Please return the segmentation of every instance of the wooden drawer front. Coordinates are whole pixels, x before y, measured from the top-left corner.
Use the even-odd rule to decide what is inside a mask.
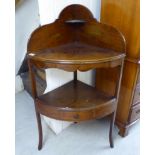
[[[131,123],[135,121],[140,118],[140,104],[138,104],[134,106],[132,108],[131,107],[130,116],[129,119],[130,117],[129,122]]]
[[[135,87],[135,91],[133,99],[133,105],[134,105],[140,102],[140,85],[137,85],[136,89]]]

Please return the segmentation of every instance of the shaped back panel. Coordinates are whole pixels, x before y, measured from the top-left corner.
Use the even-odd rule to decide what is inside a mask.
[[[46,25],[40,27],[33,32],[29,40],[27,48],[28,52],[37,52],[44,49],[50,48],[61,45],[76,41],[81,42],[92,45],[101,47],[103,48],[112,49],[119,52],[125,52],[125,41],[123,35],[117,30],[113,27],[105,24],[102,24],[96,21],[93,16],[91,12],[85,7],[84,6],[75,4],[76,5],[71,5],[62,10],[60,14],[58,19],[53,23]]]

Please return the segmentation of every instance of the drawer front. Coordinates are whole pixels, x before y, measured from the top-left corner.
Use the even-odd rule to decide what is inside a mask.
[[[130,117],[129,122],[131,123],[135,121],[140,118],[140,104],[138,104],[134,106],[132,108],[131,107],[130,116],[129,119]]]
[[[138,86],[136,87],[133,99],[133,105],[135,105],[140,102],[140,85],[136,85]]]

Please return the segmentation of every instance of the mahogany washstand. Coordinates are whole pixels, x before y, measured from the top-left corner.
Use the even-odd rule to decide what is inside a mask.
[[[90,120],[105,117],[103,116],[111,115],[111,119],[109,137],[110,146],[114,147],[112,135],[119,93],[125,54],[125,40],[121,33],[113,27],[109,25],[100,23],[95,19],[90,11],[85,7],[81,5],[70,5],[61,12],[58,19],[53,23],[39,27],[32,34],[28,42],[27,50],[27,54],[32,85],[32,91],[35,105],[39,134],[39,142],[38,149],[42,149],[42,140],[43,138],[41,120],[40,114],[59,120],[72,121],[77,122]],[[117,79],[117,83],[114,95],[110,96],[110,95],[98,90],[94,87],[77,80],[77,70],[82,71],[98,68],[104,68],[108,69],[116,67],[120,73]],[[39,68],[45,69],[50,68],[56,68],[71,72],[74,72],[74,77],[72,81],[54,90],[42,95],[38,96],[36,88],[35,74],[34,69]]]

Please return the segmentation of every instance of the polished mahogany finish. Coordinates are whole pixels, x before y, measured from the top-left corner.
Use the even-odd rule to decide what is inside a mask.
[[[116,123],[118,126],[120,130],[119,134],[124,137],[128,134],[128,130],[131,125],[135,123],[139,119],[140,113],[140,105],[139,107],[140,99],[140,86],[139,78],[140,66],[139,62],[140,58],[140,1],[138,0],[102,0],[101,11],[101,22],[104,23],[110,24],[110,25],[114,26],[124,34],[126,41],[126,56],[125,60],[123,73],[119,99],[118,104],[116,118]],[[115,87],[115,80],[117,75],[117,71],[112,71],[104,69],[97,69],[96,76],[96,85],[99,90],[105,90],[111,94],[114,91]]]
[[[33,32],[28,43],[27,54],[32,85],[32,89],[38,125],[39,135],[39,144],[38,149],[42,149],[42,129],[40,115],[41,114],[54,119],[78,122],[83,121],[100,118],[109,115],[111,116],[111,120],[109,134],[110,147],[114,147],[112,133],[116,113],[117,103],[119,95],[125,52],[125,40],[121,33],[113,27],[106,24],[101,24],[94,19],[91,12],[86,7],[79,5],[72,5],[65,8],[60,14],[59,18],[53,23],[40,27]],[[119,73],[116,80],[116,85],[115,92],[112,96],[106,93],[77,80],[77,70],[84,71],[96,68],[104,68],[108,70],[110,68],[117,68]],[[74,72],[74,80],[54,90],[42,95],[37,94],[35,75],[35,68],[40,68],[44,69],[49,68],[55,68],[62,69],[66,71]]]
[[[36,100],[38,102],[37,106],[37,110],[42,114],[59,120],[76,121],[75,122],[79,121],[83,121],[93,119],[100,118],[105,116],[110,113],[111,113],[115,110],[116,106],[115,101],[116,103],[116,98],[111,96],[109,96],[100,91],[98,91],[94,88],[86,84],[79,81],[74,82],[74,80],[70,82],[48,93],[44,95],[39,96]]]

